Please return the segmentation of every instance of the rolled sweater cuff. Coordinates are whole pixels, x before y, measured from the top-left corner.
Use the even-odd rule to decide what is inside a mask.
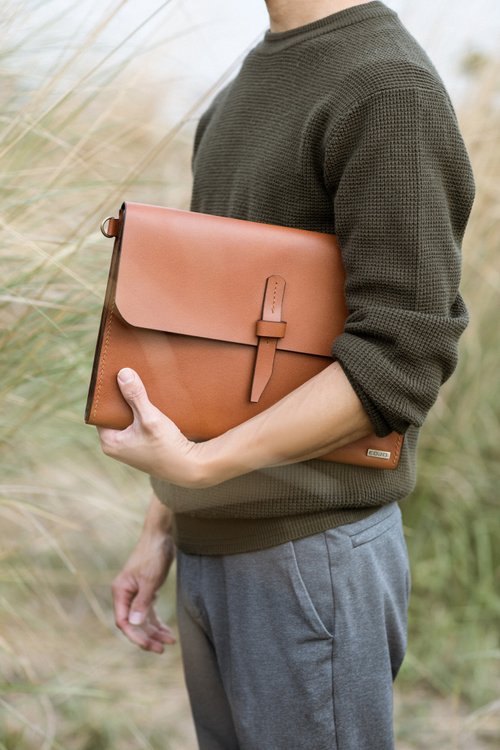
[[[406,420],[393,417],[391,418],[385,416],[383,412],[374,402],[367,393],[349,367],[348,358],[343,357],[341,353],[334,358],[341,364],[341,366],[351,386],[358,397],[363,407],[373,426],[374,432],[378,437],[384,437],[395,431],[403,434],[409,429],[410,423]]]

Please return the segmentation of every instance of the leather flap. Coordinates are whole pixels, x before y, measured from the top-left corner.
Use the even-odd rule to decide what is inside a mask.
[[[181,210],[126,202],[121,211],[122,228],[120,257],[115,299],[119,313],[131,325],[143,328],[257,346],[256,323],[260,320],[267,277],[274,275],[284,277],[286,284],[281,318],[286,322],[286,334],[277,341],[277,349],[331,357],[332,341],[342,332],[347,313],[344,300],[344,275],[339,248],[333,235]]]

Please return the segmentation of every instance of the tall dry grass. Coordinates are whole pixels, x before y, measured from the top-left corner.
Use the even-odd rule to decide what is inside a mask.
[[[194,124],[205,103],[197,100],[180,121],[166,124],[157,103],[177,94],[174,81],[162,92],[143,86],[145,60],[124,59],[116,66],[111,50],[100,52],[97,42],[121,2],[106,6],[90,32],[69,52],[40,67],[35,64],[42,28],[22,34],[30,4],[3,3],[5,38],[0,92],[1,246],[2,251],[0,425],[2,440],[0,492],[0,750],[88,750],[142,748],[185,748],[193,746],[176,646],[160,659],[137,651],[114,630],[108,585],[133,546],[147,501],[146,478],[101,456],[93,430],[81,423],[110,250],[98,231],[99,219],[115,210],[124,198],[187,207],[190,188],[189,161]],[[492,723],[498,691],[498,551],[499,421],[497,325],[498,271],[495,266],[498,237],[498,110],[494,94],[499,65],[492,62],[478,73],[473,102],[460,116],[478,182],[478,194],[465,244],[464,289],[473,320],[464,337],[459,371],[445,388],[422,433],[419,484],[415,496],[402,504],[414,572],[409,651],[400,682],[413,696],[416,686],[430,696],[454,696],[467,715],[459,730],[472,741]],[[416,748],[427,717],[418,722],[403,707],[400,734]],[[174,618],[171,580],[160,603],[167,620]],[[424,746],[447,748],[445,733],[435,745],[429,738]]]
[[[195,119],[214,90],[207,90],[178,121],[164,121],[168,103],[177,96],[175,78],[159,91],[143,85],[148,66],[161,65],[161,52],[115,57],[124,40],[117,39],[115,48],[100,47],[101,38],[124,1],[109,3],[86,35],[71,25],[71,12],[48,20],[46,28],[30,28],[30,3],[2,3],[5,41],[1,77],[0,161],[2,174],[1,251],[2,256],[0,422],[2,449],[0,457],[0,748],[50,748],[186,748],[193,731],[178,718],[187,712],[177,649],[156,662],[123,642],[114,627],[108,586],[135,542],[148,497],[147,480],[141,475],[104,459],[98,450],[95,431],[82,423],[87,384],[107,274],[109,247],[97,228],[103,216],[116,210],[124,198],[187,207],[190,189],[189,159]],[[52,34],[50,24],[64,24],[70,44],[47,59],[45,47]],[[171,583],[162,602],[165,617],[171,617]],[[160,695],[168,688],[168,704]]]
[[[500,283],[498,252],[500,237],[499,207],[500,141],[500,114],[497,87],[500,65],[498,61],[479,60],[479,69],[466,106],[459,113],[463,132],[472,160],[477,186],[477,195],[464,242],[463,292],[471,315],[471,322],[462,340],[460,363],[454,376],[445,386],[422,431],[419,459],[419,479],[416,493],[402,504],[413,565],[413,597],[410,626],[411,646],[404,673],[411,681],[422,679],[440,693],[463,696],[475,707],[491,703],[491,709],[498,712],[500,692],[500,599],[498,595],[500,579],[500,442],[500,395],[498,387],[499,345],[498,319]]]

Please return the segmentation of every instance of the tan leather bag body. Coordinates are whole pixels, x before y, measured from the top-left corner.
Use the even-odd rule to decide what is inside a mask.
[[[344,271],[335,235],[181,210],[127,202],[122,205],[118,218],[108,218],[102,225],[104,235],[115,238],[105,302],[103,309],[85,415],[86,423],[122,429],[132,423],[132,412],[119,391],[116,380],[119,369],[127,365],[139,372],[152,402],[173,420],[190,440],[201,441],[214,437],[260,413],[333,362],[330,352],[334,339],[342,332],[347,312],[344,296]],[[393,470],[398,465],[403,436],[393,432],[383,439],[372,435],[321,457],[328,460]]]

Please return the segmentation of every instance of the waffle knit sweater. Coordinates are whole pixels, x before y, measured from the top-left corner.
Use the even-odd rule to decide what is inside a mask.
[[[337,234],[346,271],[346,297],[349,313],[344,331],[331,346],[380,437],[396,430],[406,434],[399,467],[391,471],[314,460],[259,470],[206,489],[190,490],[154,478],[150,479],[158,498],[174,510],[173,536],[179,548],[188,553],[211,554],[235,553],[259,549],[357,520],[384,504],[406,497],[415,486],[417,434],[442,385],[456,367],[458,340],[467,324],[467,312],[459,292],[461,242],[474,198],[474,178],[452,105],[440,77],[427,56],[390,8],[378,0],[344,10],[285,32],[267,32],[246,56],[237,75],[217,94],[199,121],[194,140],[192,211]]]

